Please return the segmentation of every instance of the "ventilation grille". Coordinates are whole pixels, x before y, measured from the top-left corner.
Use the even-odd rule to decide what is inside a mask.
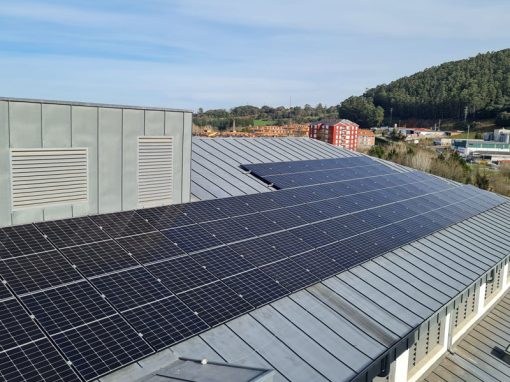
[[[146,136],[144,137],[139,137],[138,144],[138,201],[139,207],[149,207],[157,205],[171,204],[172,200],[173,178],[173,141],[172,137],[154,137]]]
[[[88,190],[87,181],[88,177],[87,158],[87,148],[66,148],[64,149],[11,149],[12,199],[12,209],[18,209],[40,207],[59,204],[69,204],[87,201]]]

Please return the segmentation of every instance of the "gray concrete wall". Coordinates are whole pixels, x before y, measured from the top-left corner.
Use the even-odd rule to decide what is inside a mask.
[[[0,227],[5,226],[86,215],[137,209],[137,136],[172,136],[174,140],[174,157],[173,202],[178,203],[190,201],[191,113],[183,110],[163,109],[39,100],[25,100],[0,98]],[[12,210],[11,199],[10,156],[9,150],[13,148],[63,148],[67,147],[88,147],[88,203],[68,204],[18,210]]]

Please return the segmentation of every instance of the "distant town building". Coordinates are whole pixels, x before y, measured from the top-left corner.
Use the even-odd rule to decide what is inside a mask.
[[[397,128],[397,130],[409,140],[413,139],[432,138],[440,138],[446,136],[446,132],[440,131],[424,128]]]
[[[291,125],[282,125],[254,126],[249,129],[250,133],[251,133],[258,137],[305,137],[308,132],[308,126],[301,124],[293,124]]]
[[[309,137],[351,150],[356,150],[358,145],[358,135],[359,125],[347,119],[343,119],[341,120],[333,120],[316,122],[309,125]]]
[[[364,148],[371,147],[375,145],[375,135],[373,131],[364,129],[359,129],[358,132],[358,143],[357,147],[360,148]]]
[[[467,158],[488,160],[492,162],[501,162],[510,160],[510,143],[491,141],[485,141],[481,139],[457,139],[452,142],[453,149],[459,153],[462,156]]]

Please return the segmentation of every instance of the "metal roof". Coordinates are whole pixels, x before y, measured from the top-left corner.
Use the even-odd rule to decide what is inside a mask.
[[[131,109],[142,110],[169,111],[167,112],[181,112],[192,113],[191,110],[160,107],[146,106],[148,107],[140,106],[126,105],[118,104],[96,103],[87,102],[71,101],[52,100],[40,99],[18,98],[6,97],[0,97],[0,101],[16,102],[37,103],[54,104],[58,105],[81,106],[111,108]]]
[[[510,344],[510,292],[507,292],[501,299],[481,321],[460,341],[422,381],[429,382],[441,381],[446,382],[462,381],[491,382],[502,382],[510,380],[510,356],[505,356],[504,351]]]
[[[307,138],[209,138],[193,137],[192,144],[192,162],[191,191],[194,199],[202,200],[271,191],[265,183],[250,175],[239,167],[240,164],[245,164],[333,158],[358,156],[362,154],[316,140]],[[399,171],[408,171],[405,167],[386,161],[375,159]]]
[[[446,306],[493,267],[508,257],[508,237],[510,233],[510,202],[502,205],[397,249],[317,284],[267,305],[174,346],[169,351],[171,362],[178,356],[238,364],[276,370],[274,381],[346,381],[362,377],[368,368],[390,349],[410,339],[420,325],[438,314],[444,316]],[[209,198],[222,195],[203,181],[216,182],[215,174],[222,173],[221,180],[236,188],[223,184],[222,192],[235,194],[269,190],[249,175],[237,170],[239,164],[299,159],[355,155],[359,154],[305,138],[251,139],[209,139],[194,138],[192,179],[195,196],[205,195]],[[100,380],[105,381],[131,380],[141,371],[133,364],[124,370],[121,379],[114,374]],[[166,366],[160,355],[156,363],[149,358],[140,364],[147,370]],[[197,156],[200,156],[201,166],[197,169]]]

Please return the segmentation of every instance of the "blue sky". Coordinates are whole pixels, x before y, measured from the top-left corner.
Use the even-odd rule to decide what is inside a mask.
[[[434,0],[421,1],[399,0],[306,0],[107,0],[69,1],[47,0],[0,0],[0,96],[39,98],[188,108],[227,108],[244,104],[265,105],[288,105],[291,96],[293,105],[336,104],[350,95],[361,94],[365,89],[446,61],[464,58],[483,52],[510,48],[510,29],[508,25],[510,1]]]

